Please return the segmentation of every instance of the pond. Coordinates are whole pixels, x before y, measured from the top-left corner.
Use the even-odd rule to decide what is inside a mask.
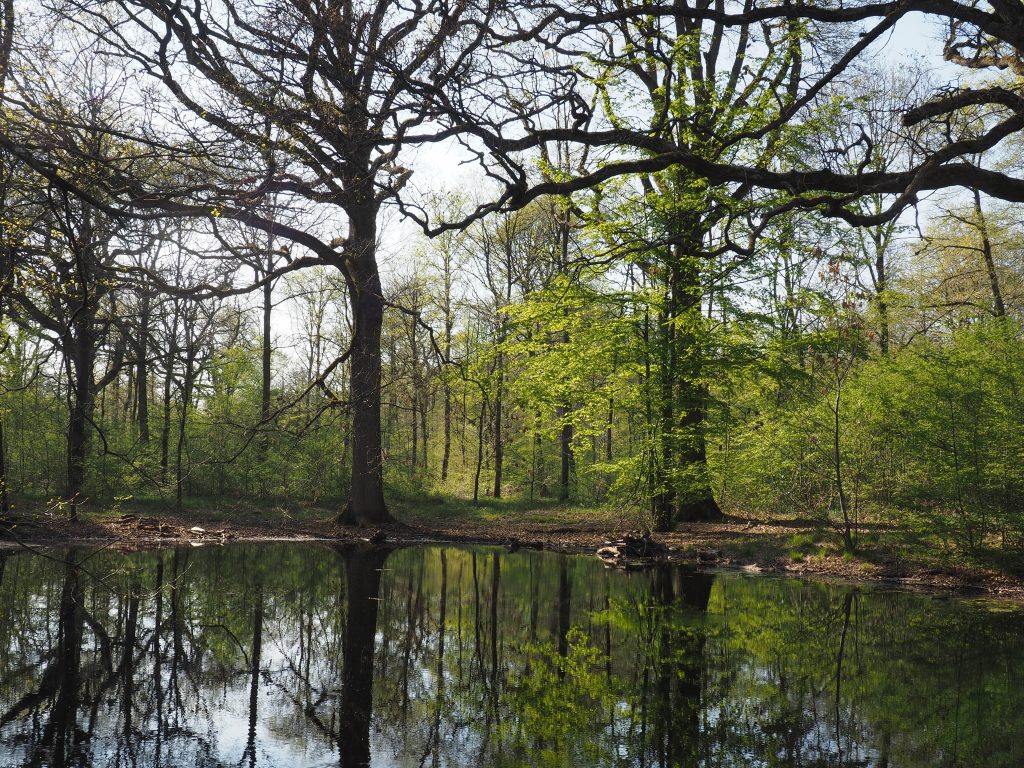
[[[1024,615],[1016,608],[864,588],[732,574],[694,574],[669,566],[630,573],[605,570],[594,557],[434,546],[394,550],[267,543],[125,554],[103,551],[0,552],[0,766],[715,766],[1019,766],[1024,764]]]

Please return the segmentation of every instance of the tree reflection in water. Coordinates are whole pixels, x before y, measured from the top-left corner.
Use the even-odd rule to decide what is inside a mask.
[[[264,545],[133,554],[62,552],[45,557],[0,552],[0,766],[515,766],[836,765],[847,766],[1018,765],[1024,762],[1020,614],[972,604],[790,581],[690,574],[669,566],[631,574],[605,571],[592,559],[480,549],[268,546]]]

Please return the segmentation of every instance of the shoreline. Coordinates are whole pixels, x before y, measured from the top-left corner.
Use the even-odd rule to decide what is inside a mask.
[[[510,549],[539,549],[594,557],[597,549],[626,532],[612,520],[566,524],[473,520],[418,520],[375,528],[360,528],[338,525],[330,518],[260,520],[227,518],[198,514],[148,516],[128,513],[90,516],[76,524],[54,514],[19,516],[10,528],[0,528],[0,552],[81,545],[118,551],[133,551],[185,546],[212,546],[230,543],[296,543],[319,544],[366,542],[410,546],[421,544],[502,546]],[[627,568],[667,562],[703,572],[733,572],[886,586],[903,590],[1024,603],[1024,578],[1002,571],[959,565],[934,566],[880,548],[865,553],[865,557],[842,556],[815,542],[820,554],[786,553],[780,545],[795,530],[806,538],[827,538],[823,532],[787,524],[729,519],[723,522],[680,524],[675,531],[652,534],[652,539],[668,550],[651,558],[624,561]]]

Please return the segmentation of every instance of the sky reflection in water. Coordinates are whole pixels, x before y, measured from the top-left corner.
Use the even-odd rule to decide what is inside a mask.
[[[594,559],[545,553],[430,547],[384,550],[293,545],[240,545],[132,554],[52,551],[53,559],[12,552],[0,553],[0,766],[511,766],[826,765],[849,766],[1024,765],[1023,613],[976,603],[762,577],[692,575],[668,567],[629,574],[607,571]]]

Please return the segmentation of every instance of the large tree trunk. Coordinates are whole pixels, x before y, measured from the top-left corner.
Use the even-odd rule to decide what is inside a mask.
[[[681,384],[682,393],[679,400],[685,409],[681,421],[684,438],[678,458],[681,467],[685,467],[687,478],[685,487],[679,489],[676,494],[675,522],[715,520],[722,518],[722,513],[714,497],[707,465],[707,454],[705,433],[707,387],[684,380]]]
[[[92,338],[91,317],[76,321],[77,331],[73,340],[69,340],[71,360],[68,370],[71,380],[69,384],[70,391],[69,418],[67,436],[67,476],[63,499],[70,503],[70,518],[77,521],[77,504],[85,483],[87,450],[89,437],[88,424],[92,417],[93,393],[92,381],[94,352]],[[82,315],[89,314],[83,310]]]
[[[670,313],[674,327],[671,339],[673,367],[671,389],[672,409],[674,413],[674,456],[678,479],[675,483],[673,522],[681,522],[719,519],[723,515],[714,497],[707,465],[706,431],[708,390],[703,381],[706,353],[701,335],[703,320],[701,305],[703,289],[698,262],[701,239],[695,235],[687,248],[676,246],[673,255]]]
[[[660,375],[658,384],[661,401],[658,417],[659,421],[658,436],[658,463],[655,476],[655,492],[652,501],[652,509],[654,528],[661,531],[671,528],[674,506],[674,489],[670,479],[675,463],[673,434],[674,430],[673,386],[676,367],[673,354],[674,350],[673,334],[674,327],[668,305],[665,310],[658,313],[658,324],[663,335],[659,352]],[[670,304],[670,296],[666,294],[667,303]]]
[[[384,502],[382,464],[383,460],[381,426],[381,337],[384,307],[380,278],[375,259],[376,235],[375,209],[349,210],[350,224],[349,290],[353,321],[350,378],[350,391],[352,414],[352,480],[348,502],[338,517],[339,522],[349,525],[368,525],[388,523],[393,521]]]
[[[93,379],[97,343],[95,326],[97,298],[90,294],[94,287],[92,274],[94,229],[91,214],[87,209],[82,216],[78,242],[75,251],[76,273],[76,295],[70,306],[71,320],[63,336],[63,350],[69,386],[69,419],[67,435],[67,475],[63,498],[70,503],[70,520],[78,520],[77,505],[85,483],[86,463],[89,435],[88,428],[93,416],[95,389]]]

